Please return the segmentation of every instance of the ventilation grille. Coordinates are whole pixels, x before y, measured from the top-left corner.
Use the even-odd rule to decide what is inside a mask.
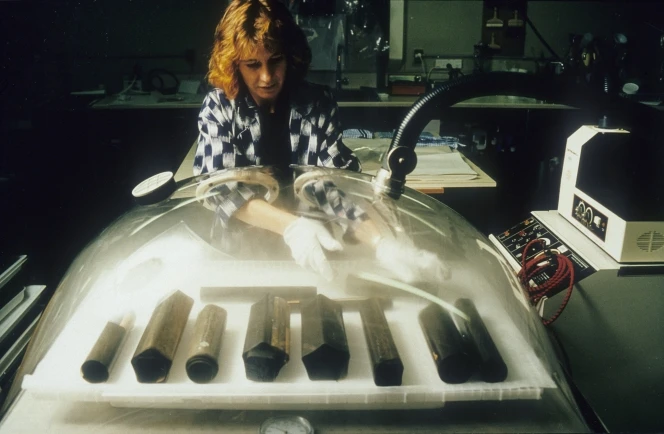
[[[637,238],[637,246],[642,250],[648,252],[654,252],[664,247],[664,235],[656,231],[650,231],[643,234]]]

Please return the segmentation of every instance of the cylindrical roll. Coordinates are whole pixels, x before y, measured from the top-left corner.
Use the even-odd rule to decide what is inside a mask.
[[[474,359],[469,355],[464,346],[462,338],[454,323],[453,319],[448,312],[437,304],[431,304],[419,313],[419,322],[423,332],[441,380],[452,385],[466,382],[478,368]]]
[[[508,373],[507,367],[503,360],[475,306],[470,299],[460,299],[455,302],[455,306],[469,317],[468,321],[458,317],[455,317],[458,329],[464,339],[468,343],[478,360],[481,377],[483,381],[492,383],[504,381],[507,377]]]
[[[191,340],[191,344],[186,364],[186,371],[189,378],[196,383],[206,383],[210,381],[217,375],[219,367],[218,362],[219,353],[221,348],[222,338],[226,324],[227,313],[223,308],[213,305],[207,305],[199,314],[195,324]]]
[[[310,380],[338,380],[346,376],[350,357],[342,311],[341,304],[320,294],[314,298],[302,303],[301,310],[302,332],[302,360]]]
[[[394,341],[382,307],[380,303],[377,299],[371,298],[366,301],[362,302],[360,308],[360,313],[373,372],[374,382],[377,386],[398,386],[402,384],[402,378],[404,367]]]
[[[178,346],[188,319],[193,303],[193,299],[178,290],[159,304],[155,309],[137,347],[131,362],[138,381],[142,383],[160,383],[166,381]]]
[[[290,347],[290,309],[287,301],[282,298],[266,295],[262,300],[253,304],[251,308],[248,327],[242,356],[244,361],[246,378],[253,381],[268,382],[274,381],[282,367],[289,361]]]
[[[90,383],[99,383],[107,381],[110,375],[110,372],[124,340],[128,332],[133,326],[133,313],[129,313],[120,321],[108,321],[103,330],[82,366],[81,371],[83,378]]]

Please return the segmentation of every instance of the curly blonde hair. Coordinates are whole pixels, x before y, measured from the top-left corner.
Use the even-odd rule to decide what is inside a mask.
[[[222,89],[228,98],[235,99],[240,89],[241,79],[238,69],[238,63],[242,56],[253,51],[259,43],[271,52],[280,52],[285,56],[288,67],[286,78],[288,85],[296,85],[304,79],[311,62],[311,51],[304,33],[296,23],[285,5],[278,0],[232,0],[215,30],[214,44],[209,63],[208,81],[212,86]]]

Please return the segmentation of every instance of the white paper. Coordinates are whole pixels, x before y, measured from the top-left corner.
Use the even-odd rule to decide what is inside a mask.
[[[478,175],[463,159],[460,153],[456,152],[440,152],[438,153],[429,153],[422,155],[418,152],[418,162],[414,171],[410,174],[409,178],[417,178],[429,176],[452,176],[456,178],[475,179]]]

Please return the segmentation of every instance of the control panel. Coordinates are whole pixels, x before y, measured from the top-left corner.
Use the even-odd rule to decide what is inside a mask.
[[[554,234],[547,229],[537,218],[531,216],[509,229],[501,233],[494,235],[498,241],[520,265],[523,261],[523,255],[526,254],[526,260],[533,258],[544,250],[549,250],[553,253],[562,254],[570,259],[574,267],[574,277],[575,283],[597,271],[565,244]],[[533,277],[534,284],[539,285],[549,280],[555,270],[543,268],[542,272]],[[543,243],[535,243],[529,248],[528,252],[523,252],[529,242],[539,238]]]
[[[572,217],[586,227],[593,235],[597,236],[600,240],[605,241],[606,231],[608,223],[608,218],[603,214],[590,206],[582,199],[575,195],[574,197],[572,213]]]

